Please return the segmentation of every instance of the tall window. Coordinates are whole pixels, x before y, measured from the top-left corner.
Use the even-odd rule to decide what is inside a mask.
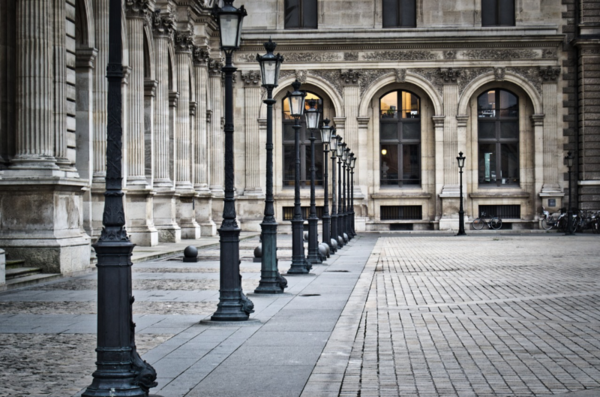
[[[514,0],[482,0],[482,26],[515,26],[515,7]]]
[[[416,0],[382,0],[383,28],[405,27],[416,27]]]
[[[316,29],[318,25],[318,21],[317,0],[285,0],[285,29],[300,29],[304,28],[311,29]]]
[[[421,184],[421,151],[420,147],[421,139],[420,98],[411,92],[398,90],[391,92],[383,96],[380,100],[380,185],[395,185],[400,186]]]
[[[481,94],[478,98],[478,146],[479,150],[478,167],[478,172],[479,185],[519,185],[519,105],[517,96],[506,90],[494,89]]]
[[[283,186],[293,186],[295,179],[295,131],[293,127],[295,122],[294,118],[290,116],[289,100],[284,97],[283,105]],[[302,185],[310,186],[311,147],[310,142],[311,131],[306,128],[306,123],[305,118],[303,115],[300,120],[300,160],[301,166],[300,181]],[[313,133],[315,138],[315,185],[319,186],[323,184],[323,160],[324,156],[320,130],[314,130]],[[313,93],[307,92],[305,108],[309,109],[308,101],[311,99],[317,100],[317,109],[321,114],[320,120],[322,121],[322,99]]]

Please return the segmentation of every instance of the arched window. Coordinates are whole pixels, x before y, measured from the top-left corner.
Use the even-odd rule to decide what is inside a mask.
[[[395,185],[400,186],[421,184],[421,119],[420,98],[411,92],[399,90],[385,94],[380,100],[380,185]]]
[[[283,186],[293,186],[295,179],[295,131],[293,127],[295,122],[294,118],[290,116],[289,99],[283,98],[283,165]],[[301,185],[310,186],[311,147],[310,142],[311,131],[306,128],[306,123],[305,118],[303,115],[300,120],[299,140],[300,146],[300,159],[301,167],[300,179]],[[319,186],[323,184],[323,146],[321,140],[321,135],[319,130],[313,131],[315,139],[315,185]],[[305,108],[309,109],[308,101],[314,98],[317,102],[316,110],[321,113],[320,120],[323,121],[322,108],[323,100],[314,93],[307,92],[305,104]]]
[[[518,97],[511,92],[501,89],[492,89],[478,96],[478,150],[479,154],[478,163],[478,175],[479,185],[519,185],[519,106]]]
[[[482,26],[515,26],[515,7],[514,0],[482,0],[482,8],[481,12],[482,18]]]
[[[416,0],[382,0],[383,28],[412,27],[416,27]]]

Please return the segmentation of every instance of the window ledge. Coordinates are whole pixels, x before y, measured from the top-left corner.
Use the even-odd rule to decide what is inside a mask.
[[[531,193],[521,190],[516,190],[500,189],[495,188],[487,190],[474,192],[473,192],[468,195],[472,198],[529,198]]]
[[[432,197],[432,193],[428,193],[418,190],[419,191],[412,190],[414,191],[400,190],[393,190],[395,191],[373,193],[371,196],[372,199],[429,199]]]

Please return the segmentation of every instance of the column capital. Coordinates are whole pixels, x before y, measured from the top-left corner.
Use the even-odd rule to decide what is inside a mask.
[[[190,116],[193,117],[196,115],[197,105],[198,104],[194,101],[190,101],[189,104],[189,108]]]
[[[206,121],[207,123],[211,123],[212,117],[212,109],[211,111],[210,109],[206,111]]]
[[[559,66],[549,66],[545,67],[539,67],[539,75],[542,79],[544,83],[552,82],[556,82],[561,74],[561,67]]]
[[[198,46],[194,45],[193,48],[192,53],[194,64],[197,66],[207,66],[209,60],[209,56],[208,47]]]
[[[545,117],[545,114],[533,114],[531,117],[532,124],[534,127],[537,126],[543,126]]]
[[[193,35],[189,32],[175,32],[175,40],[174,38],[175,49],[177,53],[184,53],[191,54],[194,45],[193,42]]]
[[[370,120],[370,117],[357,117],[358,128],[368,128],[368,124]]]
[[[208,64],[208,70],[211,77],[221,77],[222,70],[221,69],[223,68],[223,64],[221,60],[217,60],[210,58],[209,57]]]
[[[435,127],[443,127],[444,125],[445,120],[446,116],[432,116],[432,120],[434,124]]]
[[[126,15],[128,19],[150,19],[151,14],[150,5],[150,0],[125,0],[125,5]]]
[[[258,86],[256,87],[257,89],[260,84],[261,78],[260,72],[256,71],[248,71],[245,75],[241,70],[240,72],[240,76],[245,86]]]
[[[171,39],[175,30],[175,22],[173,14],[169,13],[163,13],[162,14],[160,10],[156,10],[152,17],[152,27],[155,37],[163,37]]]
[[[440,68],[437,73],[440,78],[442,79],[445,84],[457,84],[458,80],[461,74],[461,70],[459,69],[447,68]]]
[[[98,50],[95,48],[78,48],[76,51],[76,68],[84,68],[93,69],[95,64],[95,60],[98,54]]]
[[[144,82],[145,96],[149,96],[154,97],[155,95],[155,91],[158,84],[157,80],[150,79],[146,79]]]
[[[456,116],[457,122],[457,126],[460,127],[466,127],[469,117],[468,115],[458,115]]]
[[[178,100],[179,96],[179,93],[177,92],[170,92],[169,95],[169,106],[172,107],[177,107]]]
[[[343,85],[350,86],[359,84],[362,73],[361,71],[349,69],[350,70],[342,70],[340,71],[340,75],[339,77]]]

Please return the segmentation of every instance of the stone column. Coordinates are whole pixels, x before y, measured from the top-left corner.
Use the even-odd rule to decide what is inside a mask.
[[[210,187],[213,197],[224,197],[223,185],[224,181],[224,144],[223,133],[221,124],[222,112],[222,102],[221,69],[223,66],[222,62],[210,58],[208,65],[209,69],[209,107],[212,112],[211,121],[211,129],[208,140],[209,144],[209,157],[211,160],[209,169],[210,175]]]
[[[346,118],[344,141],[355,155],[360,158],[367,154],[367,150],[360,150],[358,131],[358,116],[360,101],[360,90],[359,83],[362,72],[354,70],[342,70],[340,74],[340,79],[343,85],[344,105],[344,111]],[[355,171],[354,202],[355,206],[360,204],[360,200],[362,196],[359,189],[360,169],[358,166]],[[354,209],[355,217],[360,217],[360,210]],[[346,210],[350,211],[353,210],[349,208]]]
[[[128,81],[127,153],[126,208],[127,230],[133,243],[142,246],[154,246],[158,244],[158,232],[154,225],[153,217],[153,199],[154,193],[146,180],[145,154],[146,150],[145,135],[145,114],[144,47],[144,25],[150,20],[151,14],[147,0],[127,0],[126,8],[130,73]]]
[[[0,170],[8,167],[9,159],[14,155],[15,123],[15,98],[16,86],[14,76],[16,76],[16,41],[14,36],[16,20],[16,5],[14,1],[0,1],[0,26],[4,27],[0,31],[0,46],[5,57],[2,62],[3,67],[0,70]]]
[[[60,168],[69,171],[75,171],[68,157],[67,150],[67,137],[66,86],[66,73],[67,69],[66,62],[66,4],[64,0],[53,0],[54,17],[53,36],[54,68],[54,137],[55,157]]]
[[[261,177],[264,176],[260,174],[261,150],[258,123],[261,101],[260,72],[250,71],[246,73],[240,73],[244,86],[244,128],[246,136],[245,175],[245,184],[244,195],[259,196],[263,196],[263,192],[261,186]]]
[[[435,193],[438,198],[436,201],[436,220],[440,220],[442,212],[442,202],[443,196],[442,196],[444,185],[444,175],[445,171],[444,166],[444,128],[445,116],[433,116],[434,129],[435,165]]]
[[[369,153],[369,129],[370,117],[357,117],[358,133],[358,151],[356,164],[354,169],[355,173],[354,179],[355,185],[354,195],[355,215],[355,223],[356,231],[366,231],[366,222],[369,218],[368,209],[368,199],[362,192],[368,193],[372,183],[371,175],[373,175],[374,162],[380,161],[378,157],[374,160],[371,159],[371,153]],[[331,176],[331,159],[328,159],[329,163],[330,174]]]
[[[207,148],[208,128],[207,111],[208,77],[208,52],[206,48],[199,47],[195,47],[193,53],[195,76],[195,85],[196,113],[194,127],[195,142],[193,156],[194,178],[193,182],[195,190],[197,194],[195,210],[196,220],[200,227],[200,234],[203,236],[212,236],[216,235],[216,225],[212,219],[212,195],[208,183],[208,167],[209,161]]]
[[[155,50],[155,69],[157,85],[155,91],[154,122],[154,157],[153,161],[154,173],[153,186],[155,191],[154,202],[154,223],[159,235],[159,242],[179,242],[181,238],[181,231],[176,221],[175,192],[170,174],[171,159],[170,128],[170,102],[168,56],[168,46],[173,37],[174,29],[174,23],[172,14],[162,14],[157,10],[153,16],[153,27]]]
[[[17,0],[17,22],[16,26],[17,54],[17,72],[16,79],[17,89],[16,114],[16,154],[12,161],[12,168],[17,169],[48,170],[58,170],[54,153],[54,115],[53,84],[52,47],[52,37],[51,2],[44,0]]]
[[[534,123],[534,129],[535,143],[538,144],[539,137],[543,139],[543,155],[539,157],[538,153],[539,147],[535,145],[535,181],[543,181],[543,185],[540,192],[545,195],[550,194],[556,196],[560,191],[557,164],[562,164],[562,153],[558,150],[559,146],[558,110],[557,81],[561,73],[560,67],[548,67],[546,68],[540,68],[540,77],[542,77],[542,87],[543,115],[534,115],[532,119]],[[540,186],[536,186],[536,191],[540,191],[539,187]],[[543,167],[543,171],[538,168]]]

